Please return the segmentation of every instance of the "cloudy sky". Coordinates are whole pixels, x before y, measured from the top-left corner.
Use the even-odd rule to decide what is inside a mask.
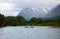
[[[0,0],[0,13],[6,15],[4,16],[9,16],[7,15],[11,16],[15,16],[20,12],[22,8],[27,7],[32,7],[30,8],[37,7],[53,7],[60,3],[60,1],[58,0]]]

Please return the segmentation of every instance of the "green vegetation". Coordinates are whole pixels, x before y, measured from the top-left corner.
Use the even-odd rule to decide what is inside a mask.
[[[4,15],[1,15],[0,13],[0,27],[2,27],[6,25],[6,21]]]
[[[26,21],[25,21],[24,17],[20,16],[15,16],[17,17],[11,16],[7,16],[9,17],[5,17],[7,22],[6,21],[8,27],[9,26],[15,26],[20,25],[24,25]]]
[[[5,17],[5,16],[0,14],[0,27],[9,26],[51,26],[56,27],[60,27],[60,18],[59,18],[56,20],[43,20],[40,18],[36,18],[34,17],[29,20],[30,21],[25,20],[25,18],[21,16],[14,16],[16,17],[13,16],[9,16]]]

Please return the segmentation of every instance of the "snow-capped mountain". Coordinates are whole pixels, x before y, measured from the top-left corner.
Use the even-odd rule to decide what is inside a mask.
[[[60,17],[60,4],[59,4],[54,8],[47,14],[46,13],[46,18],[49,19],[56,19]]]
[[[24,8],[20,11],[22,12],[19,12],[18,16],[22,16],[27,20],[28,20],[33,17],[39,17],[44,18],[47,13],[51,10],[50,8],[46,8],[42,7],[44,8]]]

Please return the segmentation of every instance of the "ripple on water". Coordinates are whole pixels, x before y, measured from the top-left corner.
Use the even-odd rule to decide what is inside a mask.
[[[31,28],[30,26],[27,28],[20,26],[22,27],[6,27],[2,29],[0,29],[0,39],[60,39],[60,29],[56,28],[46,27],[42,27],[34,26],[34,28]]]

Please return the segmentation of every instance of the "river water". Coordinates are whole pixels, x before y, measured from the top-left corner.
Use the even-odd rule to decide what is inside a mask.
[[[19,27],[8,27],[0,28],[0,39],[60,39],[60,28],[56,28],[48,27],[42,27],[34,26],[34,28],[28,27],[29,28],[25,28],[25,26],[21,26]]]

